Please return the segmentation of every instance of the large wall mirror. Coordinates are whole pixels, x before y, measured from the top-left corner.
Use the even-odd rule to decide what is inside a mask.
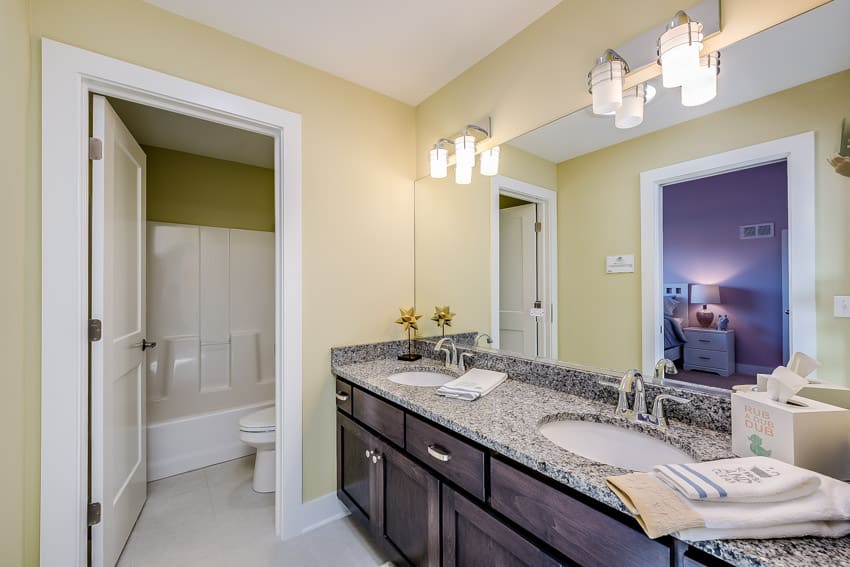
[[[587,107],[501,145],[500,175],[485,178],[475,169],[471,184],[455,184],[453,167],[444,179],[422,178],[415,185],[415,301],[422,313],[447,304],[456,315],[449,331],[482,333],[478,346],[620,372],[634,367],[650,371],[661,356],[674,361],[679,373],[667,377],[686,385],[724,389],[755,382],[755,375],[783,364],[794,349],[812,352],[824,362],[821,378],[850,386],[846,320],[833,318],[833,296],[847,294],[850,287],[850,230],[845,219],[850,209],[850,179],[837,175],[826,159],[839,151],[843,119],[850,120],[850,2],[833,2],[723,49],[716,99],[697,107],[682,106],[679,90],[662,88],[660,78],[649,81],[657,94],[646,106],[642,125],[619,130],[611,117],[599,117]],[[426,336],[442,332],[423,324]]]

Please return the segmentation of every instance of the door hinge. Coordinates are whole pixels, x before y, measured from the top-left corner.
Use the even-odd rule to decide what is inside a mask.
[[[536,222],[534,226],[534,231],[538,233],[541,233],[542,231],[542,222]]]
[[[101,340],[102,336],[102,321],[98,319],[90,319],[88,322],[88,338],[90,342],[96,342]]]
[[[92,502],[88,504],[87,516],[88,520],[87,519],[88,526],[93,526],[101,523],[102,509],[101,503],[97,502]]]
[[[89,160],[103,160],[103,142],[100,138],[90,137],[89,140]]]

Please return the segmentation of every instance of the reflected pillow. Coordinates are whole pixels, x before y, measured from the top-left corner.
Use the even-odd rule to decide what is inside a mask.
[[[673,316],[675,309],[681,304],[681,300],[675,297],[671,296],[664,296],[664,314],[667,316]]]

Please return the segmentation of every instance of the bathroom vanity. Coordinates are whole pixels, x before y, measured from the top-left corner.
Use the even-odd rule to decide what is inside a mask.
[[[338,496],[397,564],[430,565],[596,565],[600,566],[801,565],[841,564],[835,558],[850,558],[850,541],[817,539],[713,541],[688,544],[671,537],[650,540],[605,484],[605,477],[627,472],[620,468],[598,463],[561,449],[538,432],[542,422],[564,418],[611,423],[616,391],[595,387],[601,377],[561,367],[564,388],[553,388],[529,378],[536,375],[551,383],[560,382],[555,365],[496,354],[475,353],[481,366],[502,366],[513,377],[476,403],[436,397],[434,388],[394,384],[387,376],[410,369],[442,369],[440,361],[426,358],[416,363],[402,363],[390,354],[393,342],[358,350],[354,347],[335,349],[333,371],[336,376]],[[728,428],[699,426],[700,415],[691,415],[691,423],[673,421],[667,431],[623,421],[620,425],[666,441],[700,460],[730,457]],[[715,398],[722,418],[729,400]],[[700,405],[702,394],[693,394],[694,408]],[[650,397],[665,388],[650,387]],[[419,348],[426,356],[429,344],[422,343]]]

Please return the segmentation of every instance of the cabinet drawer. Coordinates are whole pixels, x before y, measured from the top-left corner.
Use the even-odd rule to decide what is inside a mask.
[[[351,385],[341,381],[342,380],[336,379],[336,389],[335,393],[336,399],[336,405],[338,409],[350,414],[352,409],[352,389]]]
[[[394,407],[378,398],[359,389],[353,388],[353,415],[358,419],[399,446],[404,447],[404,411]]]
[[[722,351],[727,350],[727,338],[725,334],[714,333],[695,330],[686,330],[685,334],[688,341],[686,346],[698,349]]]
[[[496,459],[491,459],[491,503],[493,508],[580,565],[604,567],[627,564],[631,567],[653,567],[670,564],[670,548],[646,537],[643,533],[524,473]]]
[[[685,350],[685,364],[691,366],[708,367],[723,370],[727,370],[728,362],[728,353],[715,350],[707,350],[687,347]]]
[[[437,472],[481,500],[485,498],[484,478],[485,460],[484,452],[412,415],[408,415],[406,423],[406,450]]]

